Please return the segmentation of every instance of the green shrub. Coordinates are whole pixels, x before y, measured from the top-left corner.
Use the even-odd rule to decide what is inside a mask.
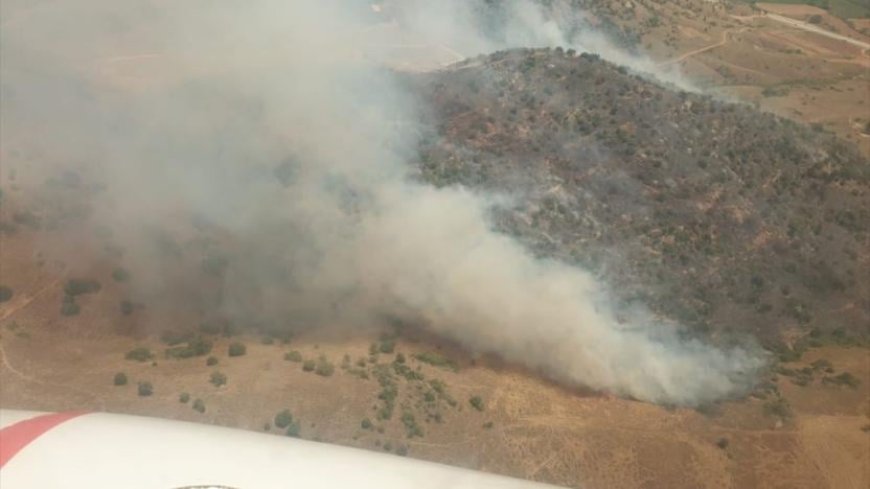
[[[138,347],[126,353],[125,358],[128,360],[133,360],[141,362],[145,362],[151,360],[153,357],[153,355],[149,348],[143,347]]]
[[[290,423],[286,430],[286,435],[290,437],[294,437],[298,438],[300,435],[300,424],[296,421]]]
[[[361,422],[361,428],[366,430],[370,430],[373,428],[373,424],[369,418],[364,418]]]
[[[215,387],[219,387],[227,383],[227,376],[220,372],[216,371],[211,373],[210,379],[210,383],[214,385]]]
[[[284,358],[284,360],[292,362],[297,362],[297,363],[302,361],[302,356],[300,352],[296,350],[294,350],[289,352],[285,353]]]
[[[289,410],[285,409],[275,415],[274,420],[274,425],[278,428],[282,429],[288,427],[293,421],[293,417]]]
[[[118,267],[112,272],[112,276],[115,281],[120,282],[126,282],[129,280],[130,276],[129,272],[125,268]]]
[[[183,404],[189,403],[190,397],[189,393],[185,392],[184,392],[180,394],[179,398],[179,402]]]
[[[326,359],[326,357],[321,355],[318,360],[315,370],[315,374],[326,377],[332,376],[334,372],[334,365]]]
[[[395,346],[395,340],[391,337],[382,337],[378,344],[378,351],[381,353],[393,353]]]
[[[9,287],[4,285],[0,285],[0,303],[8,301],[12,298],[14,294],[13,289]]]
[[[153,395],[153,387],[151,383],[146,381],[147,382],[138,382],[138,396],[145,397]]]
[[[192,408],[196,411],[200,413],[205,413],[206,409],[204,402],[200,399],[196,399],[193,403]]]
[[[779,398],[766,402],[763,407],[765,414],[779,417],[784,419],[790,417],[792,413],[791,409],[787,401],[783,398],[779,397]]]
[[[211,352],[213,346],[212,342],[201,337],[196,337],[187,342],[187,344],[169,348],[165,350],[165,356],[168,358],[183,359],[206,355]]]
[[[310,360],[305,360],[303,363],[303,371],[308,372],[313,372],[317,364],[314,360],[308,359]]]
[[[854,375],[848,372],[844,372],[832,377],[830,376],[825,376],[822,380],[823,383],[828,384],[832,384],[840,386],[847,386],[851,388],[857,388],[860,382]]]
[[[219,361],[217,357],[213,356],[209,356],[206,361],[206,365],[209,366],[213,366],[217,365]]]
[[[419,437],[423,437],[423,433],[422,429],[417,422],[414,415],[409,411],[405,411],[401,418],[406,430],[406,434],[408,438]]]
[[[830,361],[824,359],[820,359],[815,361],[811,364],[812,369],[819,370],[832,371],[833,367]]]
[[[193,339],[193,334],[189,332],[181,332],[173,330],[166,330],[161,333],[160,338],[161,342],[169,346],[175,346]]]
[[[78,315],[81,310],[80,306],[75,302],[73,296],[67,295],[65,297],[60,310],[61,315],[66,316],[71,316]]]
[[[479,396],[474,396],[469,399],[469,402],[472,407],[478,411],[482,411],[484,410],[484,406],[483,399]]]
[[[128,379],[125,373],[119,372],[117,373],[116,373],[114,377],[113,382],[115,386],[123,386],[127,384],[128,383]]]
[[[458,370],[458,365],[452,360],[436,352],[426,352],[415,354],[412,356],[419,361],[434,366],[456,371]]]
[[[100,284],[97,280],[89,279],[74,278],[68,280],[64,288],[65,293],[70,296],[75,296],[85,294],[98,292],[101,288]]]
[[[229,345],[228,350],[228,355],[231,357],[235,357],[242,356],[246,354],[246,347],[243,343],[239,342],[234,342]]]

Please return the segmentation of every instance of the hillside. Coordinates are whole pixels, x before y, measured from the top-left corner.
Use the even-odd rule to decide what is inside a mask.
[[[580,264],[603,276],[623,302],[646,304],[656,312],[707,333],[752,332],[774,346],[789,333],[811,334],[816,339],[831,335],[839,341],[865,341],[870,323],[870,280],[858,271],[870,268],[870,164],[854,146],[817,127],[808,127],[749,107],[664,87],[590,55],[556,50],[503,51],[412,80],[431,101],[438,121],[438,136],[428,138],[421,150],[421,176],[436,185],[463,185],[513,193],[514,200],[494,213],[498,229],[518,236],[537,253]]]

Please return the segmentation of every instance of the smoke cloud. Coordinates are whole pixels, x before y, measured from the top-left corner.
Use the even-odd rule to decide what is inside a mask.
[[[496,353],[556,379],[649,401],[691,405],[739,394],[761,361],[743,349],[720,350],[680,335],[641,310],[619,319],[601,284],[583,270],[550,260],[536,259],[511,238],[493,231],[488,218],[495,197],[458,187],[436,189],[417,182],[411,169],[417,141],[428,129],[423,108],[383,64],[412,64],[411,69],[511,46],[566,45],[589,49],[642,70],[645,62],[614,49],[596,34],[566,35],[560,22],[573,12],[544,11],[528,1],[507,2],[496,25],[480,14],[483,1],[395,2],[379,14],[366,3],[332,0],[246,1],[80,0],[76,2],[7,0],[2,4],[2,145],[4,162],[24,173],[48,175],[73,166],[105,184],[91,218],[114,229],[136,271],[141,294],[173,296],[191,273],[178,258],[194,248],[218,274],[221,283],[213,290],[196,284],[201,296],[195,307],[285,325],[366,326],[390,316],[406,318],[473,351]]]

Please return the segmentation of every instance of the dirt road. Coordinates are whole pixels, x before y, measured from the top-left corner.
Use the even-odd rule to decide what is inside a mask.
[[[776,14],[768,13],[762,17],[797,28],[825,36],[834,39],[840,40],[859,47],[866,50],[870,50],[870,43],[865,42],[846,36],[841,35],[816,26],[812,24]]]

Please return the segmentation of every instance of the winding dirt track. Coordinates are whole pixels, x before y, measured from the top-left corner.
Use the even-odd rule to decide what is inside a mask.
[[[739,28],[735,28],[724,30],[721,35],[721,39],[716,43],[691,51],[685,53],[674,59],[659,63],[660,66],[664,66],[679,63],[691,57],[717,48],[725,45],[728,41],[728,36],[732,33],[745,31],[748,27],[741,27]]]

